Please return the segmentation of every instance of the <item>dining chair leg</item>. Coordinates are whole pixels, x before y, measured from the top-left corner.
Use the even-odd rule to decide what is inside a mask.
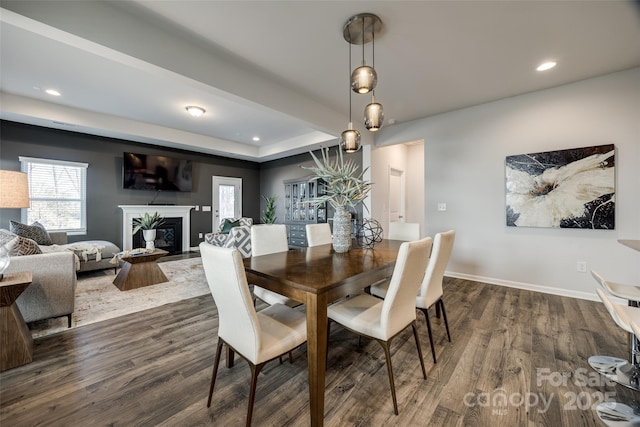
[[[251,426],[252,416],[255,397],[257,381],[258,375],[266,363],[262,363],[257,365],[250,364],[252,376],[251,381],[249,399],[247,413],[246,426],[249,427]]]
[[[417,348],[421,366],[424,380],[425,379],[427,379],[426,371],[424,363],[423,356],[419,339],[416,322],[415,321],[411,324],[412,326],[413,332]]]
[[[440,307],[436,302],[436,318],[440,319],[439,318],[441,317],[441,312]]]
[[[218,369],[222,351],[223,343],[222,339],[218,339],[214,365],[212,377],[207,404],[207,408],[211,407],[211,402]]]
[[[451,342],[451,340],[448,323],[445,309],[443,300],[442,297],[439,301],[440,306],[441,306],[443,317],[449,342]]]
[[[292,351],[289,351],[288,356],[289,354],[289,360],[290,364],[293,364],[293,358]]]
[[[428,309],[426,309],[420,308],[420,309],[423,313],[425,317],[427,326],[430,344],[434,363],[438,363],[436,361],[436,357],[434,344],[433,342],[432,331],[429,318]]]
[[[398,415],[398,410],[395,389],[393,372],[391,362],[390,345],[388,341],[377,340],[384,349],[389,379],[392,397],[395,415]]]

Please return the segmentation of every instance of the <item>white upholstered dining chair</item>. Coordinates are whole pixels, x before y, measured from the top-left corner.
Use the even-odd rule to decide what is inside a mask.
[[[308,246],[311,247],[328,244],[332,244],[332,236],[330,226],[328,223],[319,223],[315,224],[308,224],[305,226],[306,230],[306,234]]]
[[[441,310],[447,334],[448,340],[451,341],[450,333],[443,300],[443,288],[442,286],[444,274],[451,254],[455,237],[455,231],[449,229],[449,231],[436,234],[433,241],[433,247],[430,255],[425,274],[422,280],[419,291],[415,301],[416,307],[423,312],[427,325],[433,360],[436,364],[436,357],[430,320],[429,318],[428,309],[434,305]],[[384,298],[387,292],[388,286],[388,282],[372,286],[370,291],[372,295]]]
[[[388,239],[391,240],[414,241],[420,239],[420,223],[389,222]]]
[[[274,253],[285,252],[289,250],[287,236],[286,226],[283,224],[262,224],[251,227],[252,256],[257,256],[266,255]],[[254,285],[253,293],[256,297],[268,304],[283,304],[292,307],[300,305],[300,303],[284,296],[266,289]]]
[[[306,322],[304,313],[280,304],[272,305],[256,313],[249,289],[241,255],[237,249],[216,247],[203,242],[200,246],[203,266],[208,284],[218,311],[218,340],[207,406],[210,407],[221,355],[225,344],[248,362],[252,373],[250,387],[246,426],[251,426],[252,414],[258,375],[266,363],[279,357],[306,342]]]
[[[368,294],[362,294],[328,306],[329,328],[332,321],[340,324],[347,329],[361,336],[372,338],[378,342],[384,349],[394,409],[394,413],[398,415],[398,410],[390,352],[390,343],[392,339],[410,325],[413,331],[423,375],[426,380],[426,373],[416,325],[415,296],[425,271],[429,253],[433,240],[429,237],[418,241],[402,243],[399,251],[389,287],[384,300],[379,299]]]

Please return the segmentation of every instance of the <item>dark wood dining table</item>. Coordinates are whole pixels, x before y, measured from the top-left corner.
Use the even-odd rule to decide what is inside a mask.
[[[308,370],[311,426],[322,426],[324,418],[325,375],[327,340],[327,305],[343,297],[355,293],[392,274],[399,249],[402,241],[384,240],[372,249],[361,248],[356,246],[346,253],[335,253],[330,244],[307,248],[298,248],[279,253],[248,258],[244,260],[244,264],[248,282],[281,294],[306,305]]]

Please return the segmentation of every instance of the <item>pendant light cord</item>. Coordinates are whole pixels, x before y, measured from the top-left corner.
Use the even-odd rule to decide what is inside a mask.
[[[348,51],[349,61],[348,59],[349,64],[348,81],[349,104],[349,123],[352,123],[352,118],[351,113],[352,107],[351,102],[352,104],[351,87],[351,70],[352,66],[351,57],[351,42],[349,42],[348,45]],[[349,37],[351,41],[351,35],[349,29]]]

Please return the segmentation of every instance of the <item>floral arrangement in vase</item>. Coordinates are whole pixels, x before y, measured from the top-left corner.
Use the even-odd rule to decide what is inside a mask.
[[[310,152],[316,166],[301,166],[305,169],[312,171],[315,175],[312,180],[323,181],[324,194],[306,201],[306,203],[318,204],[327,202],[335,209],[333,227],[333,247],[336,252],[347,252],[351,246],[351,214],[348,208],[354,208],[365,199],[371,189],[372,183],[363,179],[368,167],[359,172],[360,167],[352,160],[345,160],[342,152],[338,146],[335,159],[331,159],[329,147],[321,149],[322,159],[318,158],[314,153]]]
[[[151,216],[147,211],[143,216],[132,219],[133,229],[133,234],[136,234],[139,230],[143,230],[143,236],[146,243],[146,248],[152,250],[155,248],[156,229],[165,222],[165,219],[156,212]]]

